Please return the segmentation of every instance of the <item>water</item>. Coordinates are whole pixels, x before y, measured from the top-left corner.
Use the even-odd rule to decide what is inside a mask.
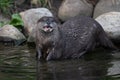
[[[0,80],[36,80],[36,66],[35,62],[36,62],[33,57],[34,52],[30,52],[30,50],[26,47],[28,46],[22,46],[20,47],[0,47]]]
[[[71,60],[52,61],[47,62],[43,61],[45,62],[36,61],[35,56],[35,49],[33,48],[28,48],[27,46],[11,47],[0,46],[0,80],[120,80],[120,51],[116,52],[112,52],[104,50],[105,49],[98,49],[92,53],[86,54],[79,59]]]

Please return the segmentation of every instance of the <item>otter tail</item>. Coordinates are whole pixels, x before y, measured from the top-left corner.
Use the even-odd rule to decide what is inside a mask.
[[[104,46],[103,47],[111,49],[116,50],[117,48],[112,42],[104,31],[104,29],[101,33],[100,31],[99,38],[100,45]]]

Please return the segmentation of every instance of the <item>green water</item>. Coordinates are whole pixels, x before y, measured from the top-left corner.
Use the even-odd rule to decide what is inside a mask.
[[[33,48],[28,48],[27,46],[11,47],[0,46],[0,80],[120,80],[120,51],[116,52],[113,52],[107,51],[103,49],[99,49],[91,53],[85,55],[80,58],[82,59],[68,60],[54,61],[44,62],[36,61],[35,56],[35,49]]]

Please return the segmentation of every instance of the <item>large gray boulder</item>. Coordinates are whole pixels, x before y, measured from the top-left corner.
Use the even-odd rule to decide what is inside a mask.
[[[0,42],[6,42],[13,41],[15,45],[19,45],[27,39],[25,37],[18,29],[11,25],[6,25],[0,28]]]
[[[96,19],[102,26],[107,34],[112,40],[116,42],[120,42],[120,12],[111,12],[103,14],[96,18]]]
[[[120,11],[120,0],[99,0],[99,1],[96,6],[94,12],[94,16],[93,17],[95,18],[102,14],[109,12],[116,11]]]
[[[58,17],[63,21],[65,21],[72,17],[80,15],[91,16],[92,16],[93,9],[93,5],[90,3],[89,3],[85,0],[67,0],[63,1],[63,2],[60,7],[58,13]]]
[[[30,9],[20,13],[21,16],[24,23],[25,34],[30,37],[34,37],[35,36],[33,30],[34,32],[34,30],[36,26],[36,24],[38,20],[39,19],[44,16],[53,16],[53,14],[46,8],[33,8],[35,9]],[[28,41],[32,42],[34,40],[30,39]]]

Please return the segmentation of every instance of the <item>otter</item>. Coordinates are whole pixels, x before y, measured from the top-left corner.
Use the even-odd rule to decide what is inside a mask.
[[[37,21],[36,34],[35,42],[36,46],[36,53],[37,51],[36,57],[39,59],[45,58],[44,59],[47,57],[49,57],[48,54],[50,54],[54,52],[54,47],[58,42],[59,44],[60,36],[60,35],[57,22],[56,21],[53,17],[47,17],[45,16],[41,18]]]
[[[39,20],[38,19],[38,24],[36,34],[36,40],[37,58],[39,59],[43,58],[47,60],[62,59],[66,59],[70,58],[74,59],[75,58],[79,58],[84,54],[90,51],[93,51],[98,44],[104,47],[112,49],[117,49],[108,37],[103,29],[99,23],[92,18],[83,16],[76,16],[78,17],[74,17],[64,23],[60,26],[58,26],[53,17],[44,17]]]

